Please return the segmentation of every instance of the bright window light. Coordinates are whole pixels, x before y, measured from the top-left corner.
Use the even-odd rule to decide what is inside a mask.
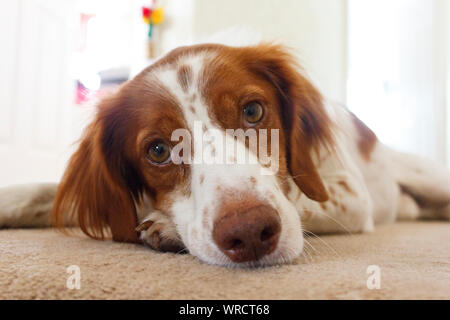
[[[348,66],[347,101],[349,108],[375,131],[377,135],[384,143],[401,150],[423,155],[443,162],[445,158],[445,124],[442,120],[445,114],[445,105],[439,80],[445,65],[437,47],[440,41],[439,14],[438,2],[433,0],[349,0],[348,12],[349,24]]]

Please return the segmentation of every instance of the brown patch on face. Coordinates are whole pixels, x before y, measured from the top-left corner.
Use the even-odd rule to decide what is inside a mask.
[[[338,180],[338,185],[339,185],[345,189],[348,193],[355,194],[354,192],[349,186],[346,181],[340,180],[339,182]]]
[[[199,182],[201,185],[204,181],[205,177],[202,173],[199,178]]]
[[[326,204],[322,202],[321,201],[320,206],[323,210],[326,210],[327,208]]]
[[[343,204],[341,204],[340,207],[343,212],[346,212],[346,206]]]
[[[146,95],[146,91],[141,93],[135,93],[142,101],[136,109],[135,114],[138,119],[135,124],[139,131],[136,141],[135,161],[146,183],[149,196],[155,200],[154,206],[157,208],[170,209],[171,201],[169,193],[176,188],[185,196],[189,196],[191,192],[190,179],[190,166],[183,164],[177,165],[171,162],[161,165],[155,164],[148,160],[147,153],[148,147],[154,141],[162,141],[173,147],[171,140],[171,136],[174,130],[187,127],[183,114],[178,105],[174,97],[165,98],[163,94],[164,90],[160,90],[157,97]]]
[[[253,176],[251,176],[250,179],[251,184],[253,188],[256,187],[257,181],[255,177]]]
[[[182,65],[184,66],[179,67],[177,71],[177,80],[183,91],[187,92],[191,83],[192,83],[193,76],[193,72],[191,67],[186,65]]]
[[[336,206],[338,205],[338,203],[336,199],[334,198],[332,198],[331,201],[332,204]]]
[[[191,105],[190,104],[189,109],[194,115],[196,113],[195,108]]]
[[[358,147],[360,152],[362,156],[366,161],[370,161],[373,150],[377,142],[377,138],[373,131],[369,128],[358,118],[352,113],[351,114],[352,120],[358,133]]]

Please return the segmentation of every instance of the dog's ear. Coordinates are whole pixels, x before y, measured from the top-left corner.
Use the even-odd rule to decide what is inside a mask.
[[[73,223],[77,223],[84,233],[95,239],[103,239],[111,234],[114,241],[139,242],[139,238],[135,229],[137,225],[137,217],[135,204],[140,201],[143,190],[143,186],[131,163],[124,156],[124,150],[127,134],[121,113],[123,99],[117,94],[100,102],[97,115],[85,131],[78,149],[71,158],[58,189],[51,216],[53,221],[57,226],[62,226],[67,220],[67,214]]]
[[[255,47],[246,48],[252,52],[252,58],[248,63],[250,68],[267,79],[277,89],[286,136],[288,167],[294,180],[301,190],[310,198],[317,201],[326,201],[329,197],[326,189],[317,171],[312,158],[314,154],[319,156],[319,149],[322,145],[327,148],[332,146],[333,138],[330,128],[331,122],[324,107],[321,95],[311,82],[302,74],[301,69],[292,55],[281,45],[261,44]]]

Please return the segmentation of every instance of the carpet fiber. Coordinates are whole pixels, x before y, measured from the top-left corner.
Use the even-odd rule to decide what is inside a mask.
[[[256,269],[228,269],[204,264],[192,256],[156,253],[138,245],[96,241],[81,237],[67,237],[51,229],[34,230],[20,229],[0,230],[0,299],[204,299],[410,299],[437,298],[450,299],[450,223],[440,222],[411,222],[379,227],[373,234],[321,236],[319,240],[313,237],[306,238],[312,247],[307,246],[308,253],[290,265]],[[65,269],[71,265],[79,265],[81,272],[81,288],[72,290],[66,289],[66,282],[69,275]],[[369,265],[378,265],[381,272],[381,289],[368,290],[366,283],[369,275],[365,273]]]

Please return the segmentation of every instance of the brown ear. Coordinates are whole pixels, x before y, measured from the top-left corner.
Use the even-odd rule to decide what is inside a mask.
[[[139,184],[139,179],[133,175],[134,171],[129,163],[123,157],[124,138],[126,134],[118,122],[118,98],[112,97],[102,102],[99,107],[99,111],[95,119],[86,130],[78,149],[71,158],[62,180],[59,186],[52,212],[53,222],[58,226],[62,226],[69,215],[72,222],[76,221],[84,233],[95,239],[104,239],[110,232],[114,241],[139,242],[138,236],[136,231],[137,221],[135,202],[139,201],[143,186]]]
[[[283,46],[267,44],[262,44],[248,49],[254,52],[252,59],[249,63],[252,69],[262,75],[277,88],[287,140],[288,167],[294,180],[301,190],[310,198],[317,201],[326,201],[329,197],[326,189],[318,173],[312,158],[314,153],[318,154],[320,146],[328,147],[332,145],[333,140],[330,128],[331,122],[324,107],[321,95],[308,79],[301,74],[301,69],[295,61],[295,59]]]

